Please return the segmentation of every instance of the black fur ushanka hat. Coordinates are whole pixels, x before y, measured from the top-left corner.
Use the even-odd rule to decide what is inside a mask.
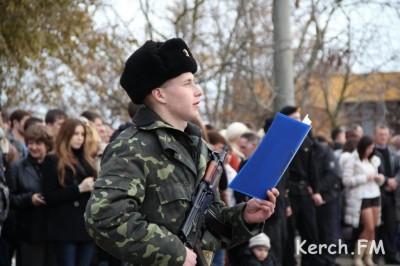
[[[127,60],[120,81],[121,85],[127,93],[131,100],[136,104],[142,104],[143,100],[153,89],[158,87],[168,80],[176,77],[184,73],[189,72],[194,74],[197,70],[197,64],[185,42],[179,38],[174,38],[163,42],[155,42],[151,40],[147,41],[144,45],[135,51]]]
[[[297,106],[286,106],[282,108],[279,112],[285,115],[289,116],[294,113],[299,112],[300,112],[300,108]]]

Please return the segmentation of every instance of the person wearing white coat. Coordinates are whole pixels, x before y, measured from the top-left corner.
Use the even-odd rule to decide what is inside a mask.
[[[371,136],[364,136],[359,140],[356,151],[350,153],[346,152],[341,155],[340,159],[340,163],[343,173],[343,183],[345,187],[345,197],[346,201],[344,217],[345,223],[351,225],[356,229],[361,223],[363,227],[355,246],[354,253],[354,266],[360,266],[366,265],[369,266],[375,265],[372,260],[372,244],[375,237],[375,227],[379,224],[380,218],[380,210],[381,200],[380,187],[384,182],[384,176],[378,173],[378,168],[381,162],[379,158],[373,154],[374,150],[374,142]],[[359,244],[361,240],[367,242],[367,246]]]

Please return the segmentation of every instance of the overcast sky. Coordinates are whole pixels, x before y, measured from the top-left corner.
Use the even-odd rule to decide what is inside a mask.
[[[365,7],[357,9],[350,13],[352,24],[354,28],[354,34],[362,33],[362,28],[356,26],[366,23],[375,25],[375,29],[378,33],[373,40],[367,39],[366,41],[371,43],[365,44],[369,47],[360,63],[353,67],[353,72],[367,72],[379,67],[380,71],[400,71],[400,33],[399,35],[400,21],[399,14],[394,10]],[[144,30],[144,20],[139,8],[139,1],[131,0],[113,0],[112,4],[118,15],[124,21],[130,21],[129,27],[134,37],[141,41],[145,41]],[[165,7],[168,3],[168,0],[163,1],[155,1],[159,14],[163,14]],[[345,21],[345,18],[335,20],[333,24],[336,28],[336,30],[340,30],[341,25],[340,21]],[[388,57],[394,54],[398,58],[391,63],[387,64]],[[331,33],[335,30],[332,26]],[[361,44],[353,44],[356,45],[363,45]],[[380,66],[385,65],[384,68]]]

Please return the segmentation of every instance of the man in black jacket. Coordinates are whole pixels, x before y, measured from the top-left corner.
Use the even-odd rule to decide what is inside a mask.
[[[321,244],[325,244],[329,247],[334,245],[338,246],[338,242],[340,238],[340,197],[342,189],[341,180],[341,170],[333,150],[324,139],[317,138],[314,144],[313,151],[315,157],[318,162],[317,167],[319,175],[319,187],[321,195],[324,201],[324,203],[317,208],[317,220],[320,240]],[[334,266],[337,252],[330,252],[326,249],[324,249],[322,255],[325,260],[327,266]]]
[[[308,250],[309,245],[313,244],[318,246],[320,243],[316,213],[316,207],[322,204],[323,200],[319,191],[319,187],[318,172],[316,166],[316,160],[312,151],[314,141],[310,134],[305,139],[288,167],[288,193],[292,214],[288,221],[288,231],[287,252],[294,253],[294,249],[293,244],[296,228],[300,235],[302,244],[304,240],[303,250]],[[301,253],[301,265],[320,266],[325,264],[321,254]],[[300,108],[295,106],[287,106],[281,109],[280,113],[288,116],[294,119],[301,121]],[[291,260],[291,256],[286,256],[284,264],[293,266],[295,262]]]
[[[379,167],[379,173],[382,173],[385,177],[385,182],[381,189],[382,204],[381,209],[381,224],[378,229],[377,234],[378,240],[382,240],[385,252],[385,262],[392,264],[400,264],[400,260],[397,255],[395,239],[397,222],[396,219],[396,211],[395,190],[398,189],[398,182],[395,178],[400,176],[400,165],[399,158],[395,156],[394,151],[388,147],[389,138],[390,138],[389,128],[384,125],[380,125],[374,128],[374,136],[376,145],[375,148],[375,153],[381,160],[381,164]]]

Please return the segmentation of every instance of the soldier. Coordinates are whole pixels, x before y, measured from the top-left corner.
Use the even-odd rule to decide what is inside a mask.
[[[199,128],[188,121],[194,120],[198,115],[200,100],[203,92],[195,83],[193,74],[197,71],[197,64],[185,42],[178,38],[160,42],[148,41],[130,56],[126,63],[120,82],[133,102],[146,105],[135,114],[132,125],[109,144],[103,155],[100,177],[96,180],[91,198],[87,206],[85,217],[88,231],[97,244],[115,256],[132,265],[195,265],[197,255],[183,244],[177,235],[188,211],[197,186],[204,175],[207,163],[210,159],[211,150],[201,136]],[[246,240],[259,233],[262,228],[262,222],[274,212],[276,198],[279,193],[275,188],[265,193],[269,200],[258,200],[254,199],[230,208],[225,207],[217,193],[210,207],[224,226],[232,232],[228,242],[235,244]],[[216,236],[205,230],[202,239],[202,250],[213,252],[221,246],[220,236]]]

